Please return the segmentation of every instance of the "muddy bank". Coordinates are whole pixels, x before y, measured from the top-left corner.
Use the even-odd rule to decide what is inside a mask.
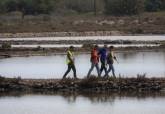
[[[99,44],[100,46],[104,46],[102,45],[106,44],[109,46],[112,45],[116,46],[118,45],[120,46],[116,47],[116,51],[134,51],[157,50],[161,50],[165,49],[165,41],[161,39],[164,37],[155,37],[151,37],[151,40],[145,40],[145,37],[140,37],[141,40],[137,40],[138,38],[138,36],[132,37],[126,36],[122,38],[123,37],[103,37],[99,36],[101,37],[56,37],[40,38],[42,37],[34,38],[12,38],[6,39],[4,38],[0,39],[0,55],[1,57],[20,56],[42,55],[53,55],[59,53],[65,53],[67,49],[70,45],[74,45],[76,47],[75,51],[78,52],[83,53],[85,52],[86,53],[90,52],[92,45],[97,44]],[[147,39],[150,39],[150,36],[148,36]],[[122,40],[119,39],[121,38]],[[140,45],[142,46],[137,46]],[[124,47],[119,47],[122,46]]]
[[[44,38],[43,39],[41,38],[26,38],[26,41],[25,38],[19,38],[21,39],[17,38],[12,38],[9,40],[4,38],[2,41],[0,37],[0,45],[5,44],[3,43],[8,43],[12,45],[28,45],[26,44],[32,45],[47,44],[47,45],[50,44],[54,44],[52,45],[59,44],[64,45],[66,44],[71,45],[76,44],[80,44],[84,45],[89,44],[113,44],[111,45],[116,44],[160,44],[165,43],[165,41],[159,41],[159,38],[158,40],[144,41],[146,40],[141,41],[137,41],[137,39],[136,38],[132,38],[132,40],[129,40],[125,38],[121,39],[116,38],[115,40],[115,38],[111,39],[112,38],[107,39],[99,37],[97,38],[99,39],[95,38],[92,39],[92,37],[88,39],[84,37],[81,38],[77,37],[75,39],[67,37],[66,37],[65,41],[62,37],[58,38],[60,37],[56,38],[50,38],[52,39],[46,38],[48,39]],[[41,40],[38,40],[39,39]]]
[[[75,79],[77,80],[71,79],[67,79],[63,80],[59,79],[30,79],[12,78],[8,78],[0,77],[0,91],[28,91],[41,90],[53,91],[57,92],[64,91],[68,92],[73,91],[95,91],[99,92],[104,91],[160,91],[165,89],[165,78],[146,78],[142,76],[140,76],[136,78],[97,78],[93,76],[88,79]]]
[[[36,37],[59,37],[74,36],[72,37],[77,36],[105,36],[120,35],[127,35],[119,31],[84,31],[82,32],[49,32],[33,33],[0,33],[0,38],[21,38]]]

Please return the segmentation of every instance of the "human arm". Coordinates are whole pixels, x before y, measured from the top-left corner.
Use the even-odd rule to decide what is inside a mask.
[[[115,55],[114,57],[113,57],[116,62],[119,63]]]

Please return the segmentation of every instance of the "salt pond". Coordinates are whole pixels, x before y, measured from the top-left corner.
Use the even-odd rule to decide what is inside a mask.
[[[15,57],[3,59],[0,59],[0,75],[8,77],[16,77],[20,76],[23,78],[61,78],[67,68],[66,62],[66,55],[54,55],[52,56],[40,56],[20,57]],[[116,53],[116,55],[119,61],[119,63],[120,64],[116,63],[114,65],[116,69],[116,74],[118,77],[120,73],[121,76],[133,77],[131,76],[137,76],[137,74],[146,74],[147,77],[164,77],[165,75],[165,52],[163,51],[156,51],[140,52],[132,51],[130,52],[124,52]],[[86,76],[88,71],[90,67],[90,55],[88,54],[77,54],[76,57],[75,63],[77,68],[77,73],[79,78],[82,78]],[[68,76],[72,77],[72,71]],[[95,69],[93,73],[93,74],[97,74]]]
[[[39,47],[46,48],[57,48],[66,47],[70,47],[71,45],[75,47],[79,47],[79,48],[83,46],[82,44],[44,44],[40,45],[42,44],[34,45],[29,45],[31,44],[27,45],[29,44],[25,45],[12,45],[13,48],[35,48]],[[118,47],[157,47],[161,45],[159,44],[113,44],[113,46]],[[97,45],[99,46],[103,46],[103,44],[99,44],[101,45]],[[111,46],[111,44],[110,44],[106,46]]]
[[[84,37],[86,36],[78,37],[43,37],[27,38],[0,38],[0,41],[30,41],[28,40],[33,41],[48,41],[46,40],[52,41],[67,40],[113,40],[111,41],[116,40],[125,40],[134,41],[132,40],[141,41],[165,41],[165,36],[163,35],[158,36],[154,35],[150,35],[152,36],[88,36]]]

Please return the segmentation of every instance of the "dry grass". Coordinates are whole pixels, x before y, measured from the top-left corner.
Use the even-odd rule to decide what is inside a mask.
[[[125,16],[121,17],[107,16],[100,15],[95,17],[90,15],[85,15],[57,17],[50,17],[46,19],[43,17],[37,18],[39,17],[34,17],[29,19],[25,17],[25,20],[17,19],[19,20],[12,20],[6,21],[0,20],[0,33],[5,33],[7,32],[12,33],[16,33],[21,32],[19,33],[26,32],[51,32],[58,31],[56,32],[67,31],[78,31],[76,32],[85,31],[120,31],[125,33],[138,34],[152,33],[157,34],[161,34],[165,33],[165,13],[163,12],[157,12],[153,13],[147,13],[141,14],[139,17],[138,15],[132,16]],[[101,24],[96,24],[96,21],[100,22],[105,20],[112,21],[116,24],[105,24],[99,25]],[[76,21],[80,21],[80,23],[76,24],[72,24],[76,22]],[[124,22],[123,24],[119,23],[122,19]]]

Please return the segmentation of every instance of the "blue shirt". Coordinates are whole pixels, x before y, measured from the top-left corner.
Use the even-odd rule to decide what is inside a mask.
[[[99,50],[100,60],[106,60],[107,54],[107,49],[106,48],[102,48]]]

